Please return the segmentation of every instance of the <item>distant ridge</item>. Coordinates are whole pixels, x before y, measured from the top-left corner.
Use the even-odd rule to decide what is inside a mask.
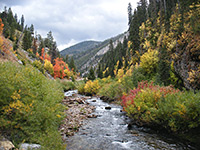
[[[81,72],[83,76],[88,70],[91,66],[94,67],[97,65],[105,53],[109,50],[109,44],[111,39],[113,42],[113,47],[115,48],[120,41],[122,43],[125,37],[127,38],[129,33],[127,32],[126,32],[113,37],[112,37],[103,41],[104,42],[92,41],[87,41],[81,42],[72,46],[61,51],[60,54],[65,57],[66,55],[73,56],[74,58],[75,63],[80,73]]]
[[[99,41],[94,41],[90,40],[92,41],[84,41],[69,47],[70,48],[66,48],[59,53],[63,56],[68,55],[75,55],[81,52],[83,52],[87,50],[92,49],[99,45],[101,42]]]

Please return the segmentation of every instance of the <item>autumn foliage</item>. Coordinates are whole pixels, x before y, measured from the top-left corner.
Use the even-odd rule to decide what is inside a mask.
[[[4,63],[0,63],[0,72],[1,76],[0,85],[0,113],[0,132],[3,132],[9,135],[10,140],[15,142],[16,145],[23,142],[36,143],[42,145],[46,149],[51,150],[55,150],[55,147],[60,150],[62,150],[62,143],[60,134],[57,129],[64,117],[63,110],[64,112],[64,108],[61,103],[63,96],[63,92],[61,86],[56,82],[47,78],[43,75],[36,69],[29,65],[26,66],[22,65],[17,65],[16,63],[6,62]],[[52,140],[53,147],[49,143],[49,139],[53,139]]]
[[[166,95],[170,93],[176,93],[180,91],[175,89],[171,86],[164,87],[160,87],[159,85],[153,85],[153,82],[149,83],[147,81],[143,81],[138,83],[138,87],[132,90],[130,90],[130,92],[122,97],[122,104],[124,107],[125,109],[129,104],[130,106],[130,104],[135,106],[135,101],[134,101],[136,97],[137,95],[138,97],[138,94],[142,93],[146,90],[148,89],[152,91],[152,93],[155,92],[159,92],[159,94],[155,95],[154,99],[155,99],[157,103],[159,97],[160,100],[161,97]]]
[[[1,18],[0,19],[0,36],[2,34],[4,25]]]
[[[69,70],[67,65],[66,64],[62,59],[63,58],[57,58],[53,61],[55,61],[54,70],[54,78],[59,78],[63,79],[66,75],[64,72],[65,69]]]
[[[43,61],[44,57],[44,48],[42,48],[41,53],[40,59]]]
[[[87,81],[87,82],[84,87],[84,89],[85,93],[96,94],[98,91],[100,87],[99,85],[99,81],[98,80],[92,81],[91,80]]]
[[[44,57],[45,59],[46,60],[51,61],[51,58],[46,52]]]
[[[41,55],[40,57],[37,51],[36,56],[40,58],[41,61],[44,61],[44,69],[48,71],[51,75],[53,75],[54,78],[59,78],[63,79],[65,77],[70,78],[68,77],[72,76],[72,72],[69,70],[68,65],[61,59],[63,58],[58,58],[54,59],[54,64],[51,64],[51,58],[47,52],[46,54],[44,49],[43,47],[41,51]]]
[[[2,20],[0,17],[0,36],[2,34],[3,30],[4,23],[3,25]],[[0,38],[0,49],[2,47],[3,43],[3,41],[1,37]]]
[[[122,105],[124,109],[130,117],[136,120],[139,124],[154,125],[152,126],[158,125],[163,127],[174,132],[185,131],[195,128],[199,126],[199,121],[200,121],[198,116],[199,112],[199,98],[200,94],[195,94],[192,92],[182,92],[173,88],[173,86],[164,86],[154,85],[153,82],[149,83],[147,81],[143,82],[139,82],[138,87],[132,90],[127,94],[122,97]]]
[[[49,60],[45,59],[44,65],[44,69],[48,71],[52,76],[54,72],[53,67],[53,66]]]

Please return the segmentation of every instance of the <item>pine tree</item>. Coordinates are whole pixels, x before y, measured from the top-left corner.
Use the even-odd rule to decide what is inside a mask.
[[[132,17],[132,7],[130,2],[128,5],[128,25],[132,24],[131,23]]]
[[[114,47],[113,49],[113,42],[114,41],[110,40],[109,47],[109,51],[113,51]]]
[[[58,54],[57,45],[55,41],[54,43],[53,41],[52,46],[49,52],[49,53],[51,57],[51,62],[53,65],[54,61],[54,58],[55,60],[58,56]]]
[[[137,9],[138,13],[139,25],[140,27],[141,23],[146,21],[147,19],[147,0],[140,0],[140,3],[139,1]]]
[[[15,39],[15,26],[14,21],[11,25],[10,34],[10,40],[14,41]]]
[[[129,41],[131,41],[133,43],[131,49],[133,49],[133,55],[137,49],[138,51],[139,49],[140,42],[139,37],[139,28],[141,25],[143,21],[144,23],[147,19],[147,1],[145,0],[140,0],[140,2],[138,4],[137,9],[134,10],[134,13],[132,17],[131,24],[129,26],[129,33],[130,33],[129,37]]]
[[[33,24],[31,24],[30,29],[29,29],[32,35],[34,34],[34,28]]]
[[[124,56],[125,57],[128,46],[128,41],[125,35],[122,47],[122,56]],[[122,58],[122,57],[121,56],[121,58]]]
[[[7,18],[7,22],[11,25],[14,21],[13,13],[12,12],[11,8],[9,8],[8,11]]]
[[[96,76],[95,78],[95,73],[93,67],[91,67],[89,71],[88,78],[90,80],[95,80]]]
[[[103,73],[101,65],[99,63],[97,71],[97,77],[101,79],[103,78]]]
[[[131,48],[134,50],[133,54],[137,49],[138,51],[140,43],[139,38],[139,26],[140,26],[139,22],[138,13],[136,9],[134,11],[133,18],[129,27],[129,31],[130,35],[129,34],[129,39],[133,44]]]
[[[38,35],[38,39],[40,43],[38,50],[39,55],[41,55],[42,48],[44,48],[45,47],[44,42],[44,41],[41,36],[42,35]]]
[[[36,54],[38,46],[37,45],[37,37],[36,37],[34,38],[33,39],[33,46],[32,44],[33,53]]]
[[[167,50],[168,49],[164,48],[161,47],[159,59],[157,71],[157,81],[159,84],[163,84],[162,83],[166,86],[170,84],[169,81],[170,75],[169,70],[170,72],[170,65],[168,61],[168,57]]]
[[[66,55],[65,57],[65,61],[68,65],[69,63],[69,55]]]
[[[18,21],[18,17],[16,13],[15,14],[14,18],[16,22]]]
[[[51,31],[49,31],[47,35],[47,38],[45,40],[45,46],[49,48],[50,50],[50,52],[54,43],[54,39]],[[55,46],[55,45],[54,44],[54,46]]]
[[[72,56],[70,61],[69,66],[72,71],[72,68],[75,73],[76,71],[76,66],[75,65],[73,56]]]
[[[159,8],[158,7],[158,1],[156,0],[149,0],[148,10],[149,14],[148,12],[149,16],[148,17],[150,18],[153,24],[154,24],[158,15]]]
[[[24,21],[25,23],[24,15],[22,15],[21,20],[21,25],[22,31],[24,28]]]
[[[31,48],[32,44],[32,42],[33,38],[32,40],[33,36],[32,38],[30,30],[27,28],[27,25],[24,30],[23,44],[24,51],[25,50],[29,50],[27,49]]]

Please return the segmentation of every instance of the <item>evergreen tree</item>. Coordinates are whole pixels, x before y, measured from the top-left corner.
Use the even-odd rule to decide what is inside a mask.
[[[148,15],[150,16],[147,16],[151,19],[152,23],[153,24],[154,24],[158,15],[159,8],[158,5],[159,2],[156,0],[149,0],[148,11],[149,12]]]
[[[13,13],[12,12],[11,8],[9,8],[8,11],[7,18],[7,22],[11,25],[14,21]]]
[[[31,34],[33,35],[34,33],[34,28],[33,24],[31,24],[30,29]]]
[[[56,44],[54,42],[54,39],[51,31],[49,31],[47,35],[47,38],[45,40],[45,46],[48,47],[51,51],[53,44]],[[55,45],[54,45],[54,46],[55,46]]]
[[[65,57],[65,61],[68,65],[69,63],[69,55],[66,55]]]
[[[137,10],[138,12],[139,25],[141,25],[141,23],[146,21],[147,19],[147,0],[140,0],[138,4]]]
[[[58,51],[56,42],[53,42],[52,46],[49,52],[51,57],[51,63],[53,64],[55,59],[58,57],[58,53],[60,53]]]
[[[126,53],[128,46],[128,41],[126,37],[125,35],[122,47],[122,56],[125,56],[126,54]],[[120,57],[122,58],[121,55]]]
[[[22,15],[21,20],[21,25],[22,31],[24,28],[24,21],[25,23],[24,15]]]
[[[166,86],[170,84],[169,81],[170,75],[169,70],[170,72],[170,64],[168,62],[169,57],[168,59],[167,49],[165,48],[163,48],[161,47],[159,59],[157,71],[157,81],[159,84],[163,84],[162,83]]]
[[[39,55],[41,55],[42,48],[44,48],[45,47],[44,42],[44,41],[41,36],[42,35],[38,35],[38,40],[40,43],[38,50]]]
[[[114,47],[113,49],[113,42],[114,41],[110,40],[109,47],[109,51],[113,51]]]
[[[101,65],[99,63],[97,71],[97,77],[101,79],[103,78],[103,73]]]
[[[24,51],[25,50],[29,50],[27,49],[31,48],[32,44],[32,38],[30,30],[27,28],[27,25],[24,30],[23,44]]]
[[[129,34],[129,39],[133,44],[131,48],[135,51],[134,52],[139,49],[140,42],[139,39],[139,26],[140,26],[139,22],[138,13],[136,9],[134,11],[133,17],[131,23],[129,27],[129,31],[130,35]]]
[[[37,48],[37,37],[36,37],[34,38],[33,39],[33,46],[32,44],[33,53],[36,54],[38,46]]]
[[[76,72],[76,68],[73,57],[72,55],[69,65],[69,66],[72,70],[73,69],[74,72]]]
[[[134,12],[131,23],[129,27],[129,31],[130,35],[129,34],[129,39],[133,44],[131,48],[133,49],[133,55],[137,49],[138,51],[139,49],[140,42],[139,33],[139,27],[141,26],[142,22],[145,22],[147,18],[147,1],[145,0],[140,0],[140,2],[138,4],[137,9],[134,10]]]
[[[128,5],[128,25],[132,24],[131,23],[132,17],[132,7],[130,2]]]
[[[14,41],[15,39],[15,26],[14,21],[11,25],[10,34],[10,40]]]
[[[95,78],[95,73],[93,67],[91,67],[89,71],[88,78],[90,80],[95,80],[96,76]]]
[[[14,18],[16,22],[18,21],[18,17],[16,13],[15,14]]]

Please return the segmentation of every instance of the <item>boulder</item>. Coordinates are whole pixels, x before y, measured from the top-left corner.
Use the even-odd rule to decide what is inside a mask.
[[[0,141],[0,150],[11,150],[15,148],[16,147],[12,144],[13,143],[7,140],[3,141]]]
[[[110,110],[111,110],[111,107],[110,106],[106,106],[105,109]]]
[[[40,149],[41,147],[41,145],[37,144],[33,144],[23,143],[22,145],[21,143],[19,150],[29,150]]]

